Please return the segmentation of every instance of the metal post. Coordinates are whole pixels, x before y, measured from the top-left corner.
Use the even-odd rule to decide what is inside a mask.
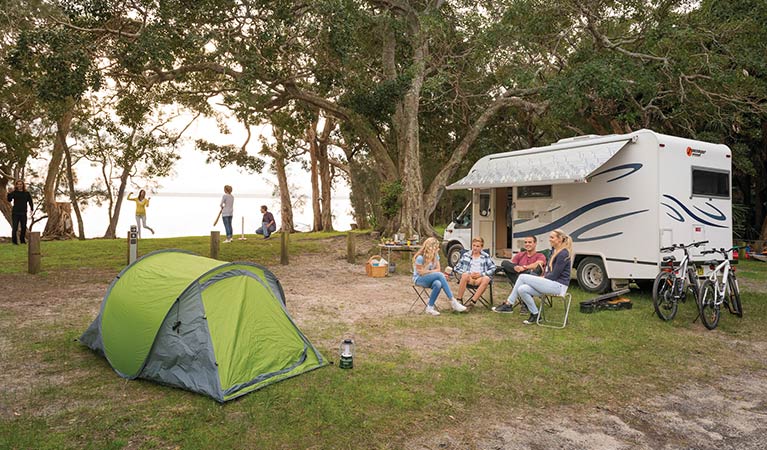
[[[244,215],[241,219],[241,238],[240,236],[239,240],[247,240],[246,236],[245,238],[244,230],[245,226]]]
[[[137,257],[138,230],[136,225],[131,225],[128,234],[128,265],[136,261]]]
[[[211,231],[210,240],[210,257],[213,259],[218,259],[219,254],[220,240],[220,231]]]
[[[28,272],[31,274],[36,274],[40,272],[41,266],[41,253],[40,232],[32,232],[29,234],[28,251]]]

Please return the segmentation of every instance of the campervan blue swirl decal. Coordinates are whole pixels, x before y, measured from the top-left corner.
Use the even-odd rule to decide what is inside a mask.
[[[613,167],[592,175],[588,177],[590,179],[603,174],[619,170],[629,169],[629,171],[621,175],[611,179],[607,180],[607,183],[618,180],[633,174],[642,168],[644,164],[638,163],[631,163]]]
[[[666,203],[662,202],[661,201],[661,205],[665,206],[671,210],[677,216],[673,216],[668,212],[665,213],[671,218],[679,222],[684,222],[684,217],[672,206]]]
[[[715,210],[718,214],[719,215],[714,215],[705,211],[696,206],[694,206],[697,210],[704,214],[712,219],[721,221],[726,219],[726,217],[722,211],[721,211],[712,204],[710,202],[706,202],[706,205]]]
[[[727,228],[723,225],[715,224],[700,217],[696,215],[682,203],[674,197],[667,194],[663,194],[663,196],[671,200],[677,204],[684,212],[692,218],[701,223],[712,226],[718,228]],[[721,215],[718,217],[706,213],[702,211],[705,215],[715,220],[725,220],[726,218],[722,212],[715,208]]]
[[[577,209],[555,221],[542,227],[530,230],[517,232],[513,234],[513,238],[521,238],[530,236],[534,236],[549,232],[558,228],[561,228],[568,223],[580,216],[603,205],[630,200],[628,197],[610,197],[604,199],[598,200],[583,206]]]
[[[570,233],[574,243],[575,242],[587,242],[611,238],[623,234],[623,232],[617,232],[599,236],[591,237],[581,237],[581,235],[604,224],[626,217],[642,213],[649,211],[649,209],[645,209],[618,215],[599,220],[584,226]]]

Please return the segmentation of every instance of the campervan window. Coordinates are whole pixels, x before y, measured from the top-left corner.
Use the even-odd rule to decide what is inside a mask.
[[[718,171],[693,167],[692,170],[692,195],[697,196],[725,198],[730,198],[730,174],[726,171]]]
[[[551,198],[552,194],[552,185],[543,185],[541,186],[521,186],[517,188],[517,199],[534,198]]]

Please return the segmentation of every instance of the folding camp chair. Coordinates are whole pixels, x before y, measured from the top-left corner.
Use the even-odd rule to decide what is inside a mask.
[[[493,304],[493,278],[492,276],[487,289],[483,293],[476,301],[481,304],[487,308],[492,308]],[[465,306],[470,303],[470,299],[474,296],[479,286],[467,283],[466,288],[467,292],[471,295],[467,298],[462,300],[463,305]],[[460,284],[460,276],[457,272],[453,272],[453,278],[456,282]]]
[[[430,296],[431,292],[431,287],[426,287],[420,286],[414,283],[411,286],[416,295],[416,297],[412,303],[410,308],[408,312],[412,312],[414,308],[415,308],[419,301],[422,303],[423,307],[420,312],[424,312],[428,304],[428,300]],[[435,303],[434,308],[439,311]]]
[[[561,296],[549,295],[545,295],[541,296],[541,303],[539,309],[539,313],[537,321],[537,325],[545,327],[562,329],[566,326],[572,299],[571,294],[568,292]],[[554,301],[561,298],[564,309],[564,317],[560,320],[551,320],[547,319],[544,313],[544,309],[548,307],[549,311],[554,309]]]

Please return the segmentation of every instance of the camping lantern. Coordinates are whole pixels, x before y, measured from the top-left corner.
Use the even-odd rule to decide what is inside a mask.
[[[340,354],[340,362],[339,367],[343,369],[349,369],[353,368],[353,361],[354,343],[351,338],[345,338],[342,342],[339,348]]]

